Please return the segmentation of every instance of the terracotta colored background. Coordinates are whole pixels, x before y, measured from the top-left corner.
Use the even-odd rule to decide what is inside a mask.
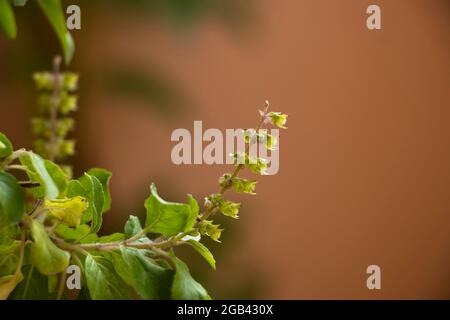
[[[76,136],[78,140],[77,173],[92,166],[106,167],[115,173],[112,184],[113,209],[105,225],[107,231],[118,231],[130,213],[143,215],[142,199],[147,196],[150,182],[156,181],[163,196],[182,201],[188,191],[199,199],[217,190],[216,179],[228,168],[224,166],[176,166],[170,162],[170,133],[177,128],[192,128],[193,120],[203,120],[204,127],[228,128],[253,126],[257,120],[257,109],[268,98],[274,108],[289,114],[289,130],[282,132],[280,170],[278,175],[260,178],[257,197],[233,197],[245,203],[239,222],[228,223],[217,271],[211,271],[200,262],[195,274],[205,278],[215,297],[242,297],[299,299],[396,298],[450,298],[450,26],[450,2],[443,0],[319,0],[262,0],[254,2],[247,25],[231,31],[216,19],[208,16],[186,32],[176,32],[167,23],[117,14],[109,10],[91,12],[83,10],[82,31],[75,32],[77,51],[72,70],[81,70],[82,101]],[[98,90],[102,66],[120,63],[147,71],[161,70],[184,94],[179,109],[157,112],[142,101],[120,97]],[[10,75],[5,72],[0,76],[0,129],[19,145],[30,145],[28,122],[34,97],[32,87],[23,88],[6,80]],[[382,10],[382,31],[368,31],[365,25],[368,4],[379,4]],[[382,290],[376,292],[366,289],[366,267],[372,264],[380,265],[382,272]],[[19,42],[6,42],[2,36],[0,40],[0,56],[10,56]],[[28,53],[15,57],[14,64],[25,64]],[[250,288],[238,295],[239,285],[244,283]],[[44,46],[48,43],[33,39]]]

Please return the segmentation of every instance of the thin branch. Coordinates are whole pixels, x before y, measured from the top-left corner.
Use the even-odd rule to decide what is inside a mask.
[[[139,232],[133,236],[128,239],[125,240],[124,243],[130,243],[140,239],[141,238],[146,235],[147,232],[145,228],[143,229]]]
[[[8,165],[3,169],[8,170],[19,170],[23,171],[27,173],[31,173],[33,172],[29,170],[26,166],[20,165]]]
[[[20,252],[18,264],[15,272],[15,276],[17,276],[21,271],[23,265],[24,259],[24,255],[26,243],[26,232],[27,231],[23,230],[21,236]]]
[[[57,148],[57,125],[58,109],[60,102],[60,94],[61,82],[60,67],[62,59],[59,55],[54,58],[53,63],[53,78],[54,84],[53,91],[51,99],[50,118],[50,132],[48,153],[49,160],[54,161],[58,153]]]
[[[61,272],[59,279],[57,295],[56,298],[57,300],[61,300],[62,297],[64,292],[66,280],[67,275],[65,271]]]
[[[24,155],[28,155],[28,151],[26,149],[22,148],[21,149],[14,151],[10,156],[3,160],[3,162],[0,162],[0,170],[2,170],[12,163],[17,159]]]
[[[158,242],[150,241],[152,242],[136,242],[130,243],[126,241],[122,241],[103,243],[98,243],[74,244],[68,243],[61,239],[56,237],[52,236],[52,238],[59,247],[63,249],[76,252],[80,252],[86,254],[90,251],[111,251],[118,250],[122,246],[133,248],[142,249],[168,248],[174,246],[181,244],[178,237],[174,237],[164,241]]]

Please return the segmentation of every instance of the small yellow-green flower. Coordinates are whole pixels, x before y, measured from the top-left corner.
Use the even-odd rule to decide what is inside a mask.
[[[287,129],[288,128],[284,125],[286,124],[288,115],[280,112],[269,112],[267,115],[267,117],[269,117],[274,125],[275,125],[279,128],[283,129]]]

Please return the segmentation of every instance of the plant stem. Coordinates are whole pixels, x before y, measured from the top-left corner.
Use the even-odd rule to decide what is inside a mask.
[[[64,292],[65,287],[66,277],[67,275],[65,271],[64,271],[62,272],[61,273],[59,279],[57,295],[56,298],[57,300],[61,300],[62,296]]]
[[[77,245],[71,244],[66,242],[61,239],[55,237],[51,237],[54,241],[56,245],[60,247],[61,249],[74,252],[79,252],[85,255],[89,254],[89,252],[83,248],[79,247],[81,245]]]
[[[21,235],[21,239],[19,260],[15,273],[16,276],[20,273],[23,265],[24,259],[24,255],[26,243],[26,232],[27,231],[23,230]]]
[[[76,246],[85,250],[92,250],[107,251],[116,250],[120,248],[120,246],[124,246],[133,248],[144,249],[163,248],[174,244],[171,239],[166,241],[156,242],[146,242],[148,243],[137,242],[131,243],[124,241],[119,242],[103,243],[81,244]]]
[[[58,109],[60,102],[60,97],[61,79],[60,71],[61,59],[59,55],[54,58],[53,63],[53,78],[54,84],[52,96],[51,100],[50,117],[50,134],[49,141],[48,156],[49,160],[54,161],[58,153],[57,147],[57,125]]]
[[[20,165],[7,165],[6,167],[5,165],[5,170],[21,170],[26,172],[27,173],[31,173],[31,172],[26,166]]]
[[[11,155],[1,162],[0,163],[0,170],[2,170],[12,163],[17,159],[22,156],[28,154],[28,152],[26,149],[22,148],[13,152]]]
[[[134,242],[132,243],[125,241],[102,243],[75,244],[68,243],[61,239],[60,238],[52,237],[55,241],[57,245],[63,249],[71,251],[80,252],[84,254],[88,253],[90,251],[111,251],[118,250],[122,246],[133,248],[141,249],[145,249],[166,248],[178,245],[179,237],[174,237],[170,239],[164,241],[158,242],[148,242],[144,243],[140,242]]]
[[[139,232],[133,236],[125,240],[124,243],[130,243],[134,241],[138,240],[144,236],[145,236],[147,232],[145,228],[143,229]]]

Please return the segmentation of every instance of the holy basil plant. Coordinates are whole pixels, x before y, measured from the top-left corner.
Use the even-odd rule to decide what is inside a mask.
[[[55,162],[29,150],[21,149],[16,150],[6,136],[0,132],[0,299],[211,299],[206,289],[192,277],[188,265],[176,256],[176,247],[183,245],[191,246],[215,270],[216,264],[213,254],[201,241],[208,237],[220,243],[222,228],[212,220],[215,215],[220,213],[232,218],[237,218],[241,204],[225,199],[225,192],[231,189],[239,193],[254,194],[256,181],[238,177],[241,171],[247,169],[259,174],[264,174],[266,161],[258,159],[257,164],[245,161],[235,164],[232,172],[224,174],[219,180],[219,191],[206,197],[203,206],[190,194],[183,203],[167,201],[154,184],[150,185],[148,198],[143,203],[147,218],[142,222],[137,216],[130,216],[122,231],[104,236],[98,235],[105,214],[111,207],[109,188],[111,172],[98,168],[90,169],[79,177],[73,178]],[[276,147],[276,142],[262,127],[270,124],[285,129],[286,115],[278,112],[269,112],[267,103],[253,137],[245,135],[247,154],[251,143],[261,143],[271,150]],[[81,284],[77,291],[66,288],[66,270],[75,264],[81,271]],[[50,149],[41,148],[45,154],[58,158]],[[19,180],[13,173],[17,173],[28,178]],[[40,125],[46,128],[45,118],[40,118]],[[40,136],[47,136],[44,131],[38,131]],[[64,104],[60,101],[56,107],[61,108]],[[36,81],[45,81],[41,78]]]

